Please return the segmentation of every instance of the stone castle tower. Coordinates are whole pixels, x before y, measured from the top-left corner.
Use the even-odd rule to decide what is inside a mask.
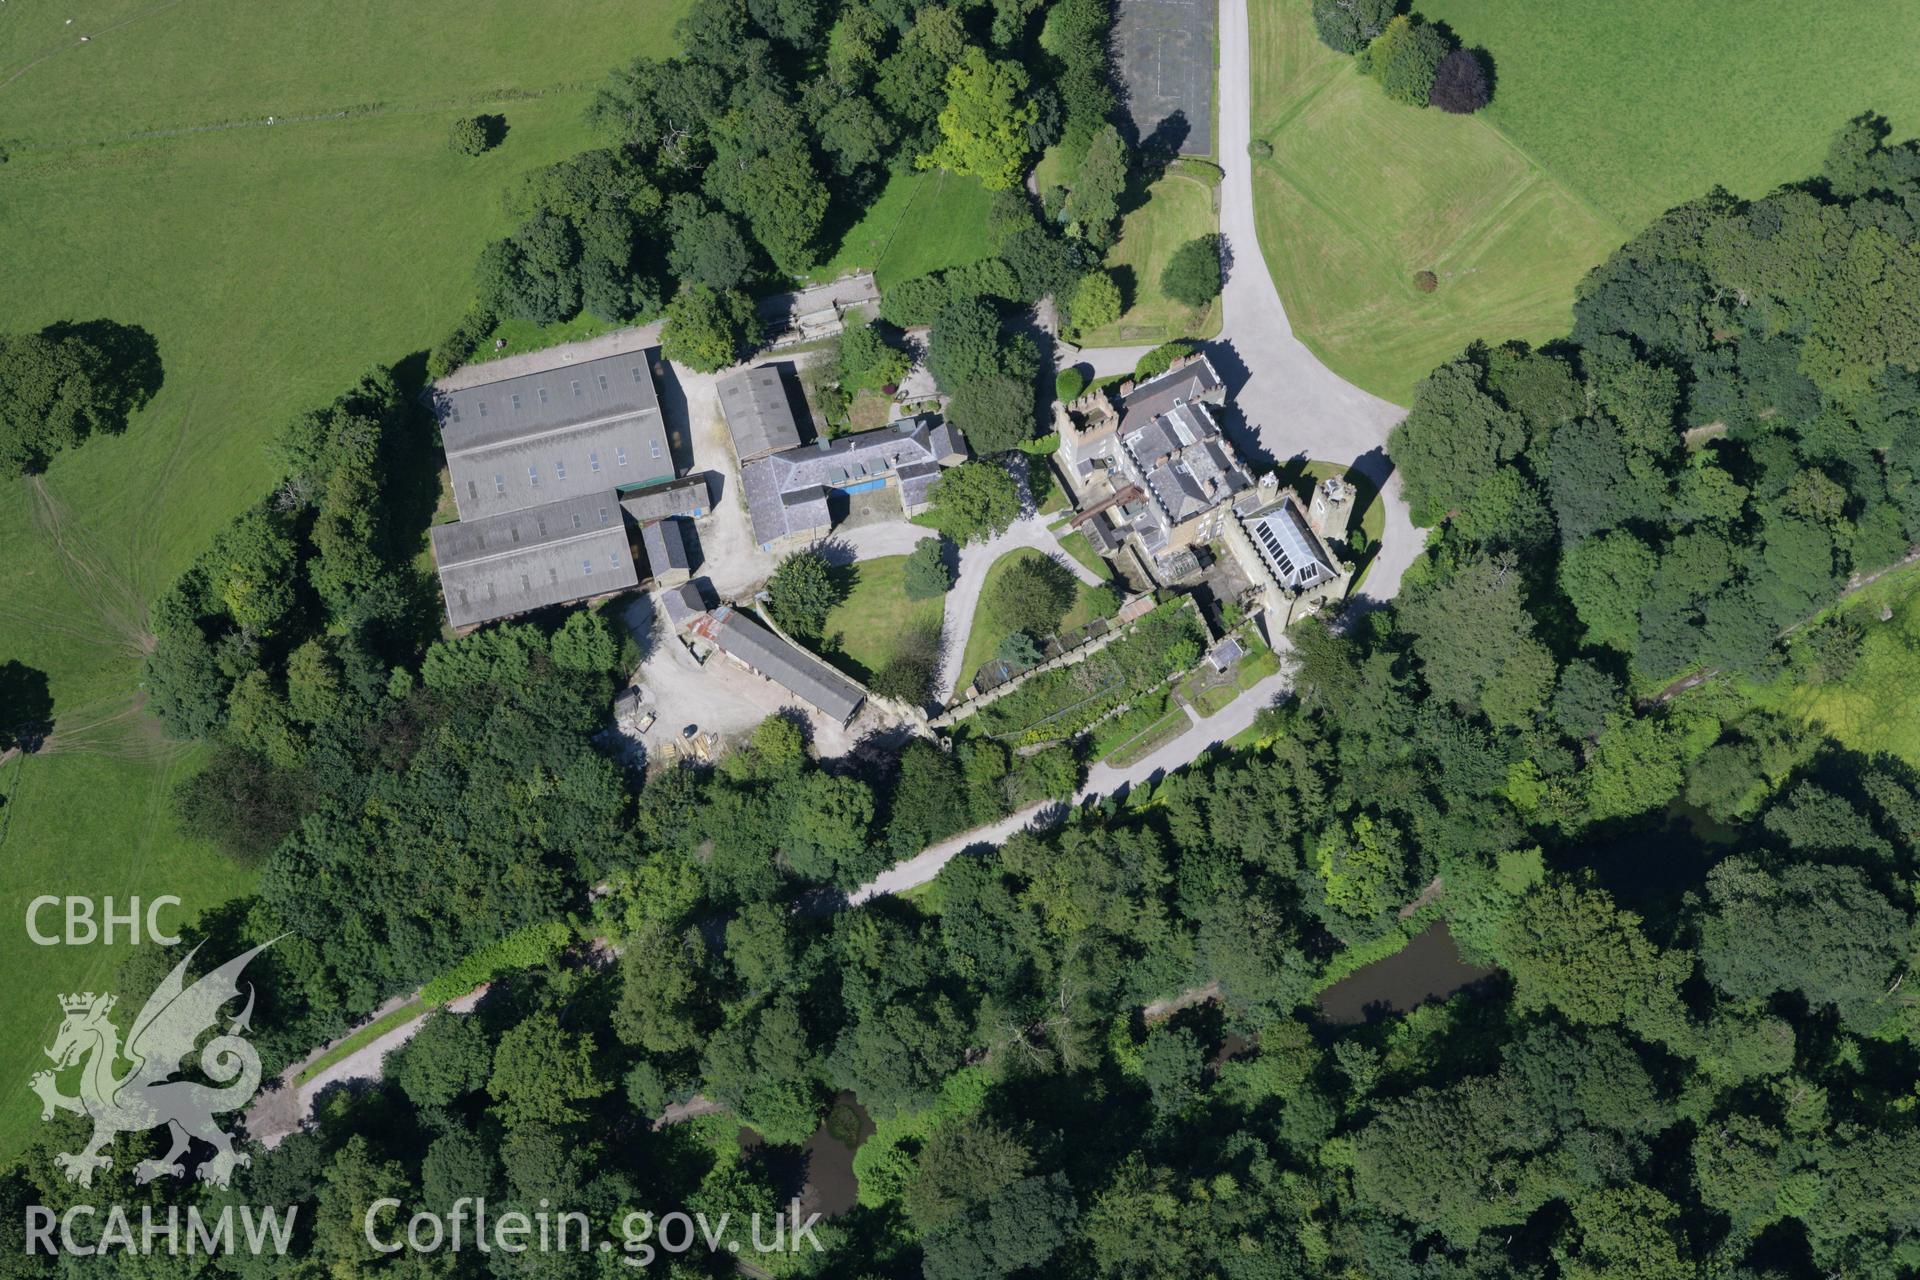
[[[1354,487],[1338,477],[1330,477],[1314,485],[1307,513],[1309,526],[1323,538],[1333,541],[1341,541],[1346,538],[1356,494]]]

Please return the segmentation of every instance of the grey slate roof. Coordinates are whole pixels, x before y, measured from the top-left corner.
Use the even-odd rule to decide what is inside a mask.
[[[462,521],[519,510],[580,495],[672,478],[674,468],[648,357],[639,353],[613,356],[436,394],[435,403],[456,500]]]
[[[943,419],[932,424],[929,430],[929,447],[935,459],[943,465],[955,465],[966,459],[967,445],[959,429]]]
[[[430,534],[450,623],[463,627],[540,608],[632,588],[639,582],[618,502],[610,489],[542,507],[432,527]]]
[[[684,629],[695,619],[706,612],[708,607],[700,579],[692,579],[673,588],[659,592],[659,598],[671,625],[676,632]]]
[[[1224,451],[1218,440],[1207,440],[1188,449],[1149,472],[1146,478],[1149,487],[1172,523],[1177,524],[1251,488],[1252,481]]]
[[[928,503],[932,486],[942,472],[940,464],[933,462],[920,462],[904,465],[898,469],[897,474],[903,507],[911,511]]]
[[[1123,434],[1133,431],[1180,404],[1217,399],[1224,395],[1224,384],[1206,357],[1201,356],[1135,387],[1133,391],[1121,398],[1119,431]]]
[[[1081,527],[1081,531],[1085,533],[1096,550],[1103,555],[1112,555],[1119,545],[1119,539],[1103,513],[1095,513],[1092,518],[1086,521]]]
[[[765,365],[745,370],[718,380],[716,387],[738,459],[744,463],[772,452],[799,446],[801,438],[790,400],[777,366]]]
[[[1163,544],[1167,530],[1251,489],[1254,484],[1226,443],[1206,402],[1199,397],[1222,389],[1204,358],[1165,375],[1125,399],[1119,438],[1131,471],[1142,480],[1154,500]],[[1157,544],[1145,527],[1140,530],[1149,548]]]
[[[646,524],[641,531],[642,541],[651,573],[657,577],[665,576],[674,571],[690,571],[691,563],[683,528],[678,518],[670,517]]]
[[[855,684],[813,655],[786,642],[756,620],[726,605],[714,610],[700,628],[721,650],[774,681],[841,724],[850,720],[864,699],[864,694]]]
[[[825,532],[830,525],[828,490],[854,487],[893,477],[899,481],[905,506],[924,504],[927,492],[944,461],[964,457],[965,443],[958,430],[926,417],[899,420],[882,428],[788,450],[757,459],[742,466],[741,481],[756,541],[764,545],[786,536]]]
[[[639,525],[673,516],[698,516],[706,514],[711,508],[710,485],[704,473],[620,494],[620,505]]]

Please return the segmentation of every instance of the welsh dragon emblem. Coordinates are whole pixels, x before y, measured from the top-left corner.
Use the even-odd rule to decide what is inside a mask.
[[[244,1107],[258,1087],[262,1069],[256,1049],[240,1034],[249,1029],[254,993],[249,983],[246,1005],[224,1033],[209,1040],[197,1053],[201,1072],[220,1086],[172,1079],[204,1033],[215,1026],[223,1006],[238,997],[241,970],[271,942],[238,956],[188,986],[185,979],[193,951],[176,966],[145,1003],[122,1046],[118,1029],[109,1018],[116,998],[88,993],[59,997],[65,1016],[53,1045],[45,1051],[55,1066],[35,1073],[29,1083],[43,1101],[42,1120],[51,1119],[57,1109],[91,1117],[95,1128],[82,1152],[57,1154],[54,1160],[70,1181],[89,1187],[95,1169],[111,1167],[112,1157],[102,1153],[117,1133],[167,1126],[172,1146],[161,1159],[142,1161],[136,1168],[137,1181],[144,1184],[161,1175],[184,1177],[182,1158],[194,1137],[215,1147],[215,1155],[198,1169],[199,1178],[225,1188],[235,1167],[250,1163],[250,1158],[233,1150],[231,1138],[212,1117]],[[85,1060],[77,1097],[60,1094],[55,1075]],[[122,1057],[132,1066],[118,1077],[114,1071]]]

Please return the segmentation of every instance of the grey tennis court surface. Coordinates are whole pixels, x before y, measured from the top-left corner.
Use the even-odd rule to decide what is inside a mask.
[[[1123,105],[1131,117],[1141,143],[1174,143],[1183,154],[1211,154],[1214,146],[1212,97],[1216,0],[1119,0],[1114,36]]]

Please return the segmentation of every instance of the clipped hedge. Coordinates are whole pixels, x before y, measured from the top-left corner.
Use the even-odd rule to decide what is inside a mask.
[[[438,380],[468,362],[479,345],[496,327],[499,319],[492,307],[476,305],[467,312],[452,332],[430,351],[427,361],[428,377]]]
[[[472,954],[426,984],[419,997],[429,1005],[442,1005],[507,972],[527,969],[553,959],[575,940],[573,928],[565,921],[546,921],[527,926]]]
[[[1134,378],[1135,382],[1143,382],[1167,372],[1174,361],[1194,353],[1197,349],[1193,343],[1182,340],[1174,340],[1160,345],[1144,354],[1135,365]]]

